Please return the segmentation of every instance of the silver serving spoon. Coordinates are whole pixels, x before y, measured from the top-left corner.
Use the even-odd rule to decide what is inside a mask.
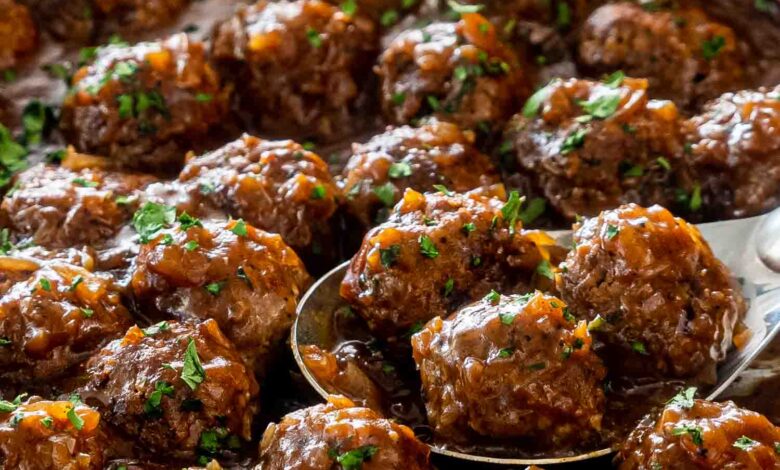
[[[706,398],[716,399],[770,342],[780,329],[780,208],[771,213],[750,218],[697,225],[706,241],[707,240],[716,256],[726,264],[740,283],[749,306],[744,322],[751,332],[751,337],[741,349],[733,349],[718,369],[718,381],[710,390]],[[343,302],[339,295],[339,287],[349,263],[345,262],[320,278],[303,297],[298,306],[296,320],[293,327],[291,341],[293,353],[302,373],[319,394],[326,397],[329,393],[304,363],[299,347],[306,345],[315,345],[326,351],[330,351],[334,345],[332,326],[332,314]],[[450,457],[475,462],[505,465],[545,465],[581,461],[610,454],[615,449],[607,448],[572,456],[530,459],[504,458],[467,454],[431,445],[432,452]],[[571,231],[547,232],[563,246],[571,244]]]

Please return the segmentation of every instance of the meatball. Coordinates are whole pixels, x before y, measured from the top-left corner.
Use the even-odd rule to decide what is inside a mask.
[[[456,125],[435,120],[416,128],[406,126],[387,129],[384,133],[373,137],[363,145],[354,144],[351,155],[344,171],[344,188],[349,212],[367,227],[382,221],[387,215],[387,211],[397,203],[406,188],[422,191],[430,190],[438,183],[454,191],[463,192],[500,183],[500,178],[489,157],[481,153],[474,145],[475,137],[473,132],[460,130]]]
[[[0,0],[0,71],[14,67],[20,57],[30,52],[37,46],[37,33],[28,8],[17,3],[13,0]]]
[[[433,114],[441,119],[457,123],[465,128],[490,130],[508,119],[518,100],[525,97],[527,85],[518,57],[504,44],[499,41],[495,27],[479,14],[468,13],[457,23],[433,23],[418,29],[410,29],[398,35],[381,55],[376,71],[381,81],[381,102],[384,115],[391,123],[404,124],[426,115]]]
[[[26,246],[16,247],[10,243],[7,229],[1,229],[0,234],[0,296],[4,295],[7,291],[17,283],[28,279],[40,268],[52,262],[60,262],[84,268],[90,271],[95,271],[95,262],[90,249],[81,249],[49,250],[36,246],[24,247]]]
[[[60,126],[68,139],[79,151],[104,155],[123,167],[163,172],[168,172],[183,160],[185,152],[202,141],[205,134],[223,119],[227,112],[228,91],[220,87],[219,77],[207,62],[203,44],[189,39],[185,34],[178,34],[157,42],[141,43],[131,46],[116,44],[99,48],[93,63],[78,70],[73,77],[73,89],[63,103]]]
[[[555,297],[539,293],[503,296],[494,291],[483,299],[461,309],[445,320],[434,318],[412,338],[414,357],[421,375],[428,419],[437,437],[456,442],[469,443],[473,435],[508,439],[527,438],[534,446],[555,448],[565,444],[586,445],[598,437],[606,399],[601,382],[607,372],[591,347],[592,340],[585,321],[576,322],[563,302]]]
[[[69,368],[80,363],[114,337],[119,337],[132,322],[128,311],[121,303],[121,292],[111,277],[90,272],[83,268],[61,262],[53,262],[34,272],[28,279],[15,283],[0,299],[0,349],[3,353],[0,357],[0,377],[11,382],[20,382],[31,379],[42,381],[68,374]]]
[[[780,428],[776,427],[765,417],[757,413],[739,408],[732,402],[717,403],[693,398],[694,389],[688,389],[673,399],[656,419],[648,417],[633,431],[623,446],[617,458],[621,470],[665,468],[706,470],[711,469],[767,469],[780,467],[780,458],[777,452],[777,446],[780,441]]]
[[[242,439],[250,439],[250,427],[259,387],[250,369],[244,364],[237,349],[223,334],[212,319],[196,325],[162,322],[147,328],[131,327],[123,338],[113,341],[87,362],[88,381],[78,392],[87,403],[95,402],[107,421],[152,453],[162,453],[176,458],[191,459],[195,452],[207,457],[219,454],[220,450],[236,449]]]
[[[660,206],[645,208],[630,203],[587,220],[575,228],[574,237],[575,247],[568,255],[559,284],[561,294],[576,316],[594,321],[595,336],[608,347],[604,356],[609,369],[635,375],[687,378],[704,383],[714,382],[717,363],[723,359],[732,342],[733,329],[745,312],[745,302],[728,269],[715,257],[697,229]]]
[[[536,191],[545,196],[553,208],[565,218],[572,220],[579,215],[596,215],[600,211],[630,202],[645,204],[664,203],[673,199],[674,176],[683,148],[677,107],[670,101],[650,100],[647,95],[647,81],[640,79],[630,79],[616,73],[605,83],[576,79],[562,80],[556,79],[536,93],[506,127],[501,151],[516,158],[520,173],[527,175]]]
[[[712,20],[702,10],[691,8],[668,11],[650,12],[629,1],[600,7],[587,20],[582,30],[579,47],[579,60],[592,73],[607,73],[620,69],[630,75],[649,79],[651,93],[659,98],[670,99],[683,108],[694,108],[724,92],[742,88],[745,83],[744,71],[747,59],[743,44],[737,40],[736,34],[730,27]]]
[[[101,415],[95,410],[79,402],[63,401],[48,401],[32,398],[23,403],[21,395],[12,402],[4,401],[0,413],[0,461],[7,469],[38,470],[99,470],[104,468],[104,451],[108,444],[100,422]]]
[[[708,219],[751,216],[770,210],[780,205],[780,100],[780,88],[771,90],[763,89],[728,93],[706,105],[702,113],[685,122],[687,178],[681,201],[691,213],[701,212]]]
[[[376,334],[386,337],[416,329],[435,316],[444,317],[464,303],[482,297],[492,289],[511,292],[527,292],[535,285],[548,281],[553,275],[550,269],[548,245],[555,244],[545,233],[522,230],[518,213],[522,201],[515,192],[506,203],[500,199],[473,194],[435,193],[423,194],[407,189],[402,199],[396,206],[387,221],[368,232],[359,251],[352,259],[341,286],[341,296],[355,307]],[[544,274],[536,276],[537,269]]]
[[[179,216],[177,227],[158,232],[149,242],[142,245],[133,268],[131,287],[139,303],[146,307],[183,320],[215,319],[228,337],[234,342],[248,366],[261,373],[275,349],[286,336],[293,321],[298,298],[309,284],[310,279],[300,259],[282,240],[279,235],[266,233],[247,224],[242,219],[225,222],[201,222],[185,213]],[[137,225],[160,207],[148,202],[135,217]]]
[[[52,165],[39,164],[18,174],[15,178],[15,189],[5,196],[0,204],[0,219],[7,221],[11,234],[17,239],[51,248],[76,247],[87,244],[97,244],[113,236],[122,224],[128,221],[137,205],[136,201],[140,190],[155,179],[149,176],[90,169],[75,171]]]
[[[416,439],[411,429],[383,418],[372,410],[356,406],[349,399],[338,396],[329,396],[328,403],[296,411],[285,416],[280,423],[270,423],[261,440],[259,468],[265,470],[299,469],[328,470],[336,466],[367,470],[432,470],[428,448]]]
[[[317,0],[299,0],[292,2],[272,2],[261,0],[253,5],[240,7],[234,17],[216,26],[214,35],[213,56],[234,78],[242,106],[263,131],[289,135],[317,137],[326,140],[333,140],[348,134],[359,121],[355,113],[361,106],[362,97],[360,85],[368,81],[378,37],[372,22],[359,16],[349,16],[330,4]]]
[[[239,139],[201,156],[190,158],[179,176],[176,184],[159,184],[148,192],[174,202],[180,210],[193,214],[205,215],[214,210],[220,210],[241,218],[253,226],[279,234],[290,245],[301,252],[305,252],[319,249],[323,237],[330,234],[329,221],[336,211],[340,193],[330,174],[326,163],[317,155],[291,140],[273,141],[245,135]]]

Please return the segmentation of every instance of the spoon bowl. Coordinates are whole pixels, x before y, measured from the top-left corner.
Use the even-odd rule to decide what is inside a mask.
[[[749,307],[743,322],[750,331],[750,337],[740,349],[732,349],[718,368],[717,383],[706,391],[706,399],[714,399],[721,395],[758,354],[769,344],[780,328],[780,209],[766,215],[738,220],[701,224],[698,228],[716,256],[728,266],[740,284]],[[334,312],[344,303],[339,294],[339,286],[350,263],[346,262],[327,273],[315,283],[303,297],[298,306],[296,320],[292,329],[291,343],[294,356],[304,376],[316,391],[324,397],[338,392],[321,383],[305,363],[301,350],[301,346],[314,345],[325,351],[333,350],[337,340],[333,325]],[[614,449],[609,447],[573,455],[544,458],[509,458],[461,452],[430,444],[433,453],[465,461],[504,465],[541,465],[560,464],[598,458],[612,453]],[[547,232],[560,244],[567,247],[571,242],[571,231]]]

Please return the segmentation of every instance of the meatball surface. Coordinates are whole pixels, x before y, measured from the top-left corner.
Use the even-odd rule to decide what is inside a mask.
[[[629,204],[588,219],[576,228],[574,235],[575,248],[568,255],[559,285],[562,296],[577,317],[592,320],[600,316],[594,336],[606,344],[607,351],[603,356],[610,369],[636,375],[688,378],[706,383],[714,383],[717,363],[724,358],[731,344],[733,329],[746,311],[745,302],[728,269],[716,258],[696,227],[690,225],[658,205],[647,208]]]
[[[491,130],[509,118],[518,101],[526,96],[526,79],[521,70],[520,61],[511,49],[500,41],[493,25],[479,14],[468,13],[457,23],[433,23],[418,29],[409,29],[398,35],[381,55],[375,72],[380,76],[382,109],[386,119],[395,124],[407,124],[418,118],[432,114],[440,119],[456,123],[465,128]]]
[[[649,80],[651,93],[655,97],[672,100],[682,108],[694,108],[725,92],[741,88],[746,84],[744,73],[747,57],[742,44],[729,26],[714,21],[698,8],[685,8],[677,10],[649,12],[641,6],[628,2],[600,6],[588,19],[582,29],[579,46],[579,61],[593,73],[609,73],[620,69],[632,76],[645,77]]]
[[[429,193],[424,195],[407,189],[402,199],[396,206],[387,221],[368,232],[358,253],[353,257],[341,286],[341,296],[356,308],[374,332],[384,337],[407,332],[411,327],[420,326],[435,316],[444,317],[464,303],[480,298],[493,289],[511,292],[528,292],[535,284],[550,281],[544,276],[535,274],[539,266],[549,266],[547,247],[555,242],[542,232],[522,230],[518,217],[521,201],[515,192],[509,201],[473,194],[455,194]]]
[[[136,44],[132,46],[117,44],[98,48],[93,62],[77,71],[73,78],[73,92],[64,100],[60,125],[68,140],[80,151],[106,156],[122,167],[162,172],[167,172],[183,161],[185,152],[203,140],[203,136],[227,114],[228,91],[220,86],[219,77],[206,60],[204,45],[188,38],[185,34],[177,34],[161,41]]]
[[[717,219],[725,217],[737,218],[755,215],[772,209],[780,205],[780,100],[780,88],[769,90],[763,89],[728,93],[707,104],[702,113],[685,122],[685,137],[688,144],[685,157],[688,174],[684,201],[691,212],[700,211],[706,219]]]
[[[68,401],[47,401],[34,398],[22,402],[20,396],[12,402],[8,401],[2,402],[4,406],[0,414],[0,461],[7,469],[42,470],[99,470],[104,468],[104,451],[108,444],[100,425],[100,414],[95,410],[81,403]]]
[[[133,325],[122,338],[113,341],[87,362],[88,381],[78,392],[87,403],[94,402],[107,421],[152,453],[160,453],[177,458],[192,459],[193,453],[209,456],[238,445],[237,438],[249,440],[251,423],[259,388],[250,369],[244,363],[235,347],[222,333],[214,320],[208,320],[199,324],[191,325],[174,322],[161,322],[144,329]],[[212,446],[206,444],[218,438],[218,445]]]
[[[266,430],[260,443],[260,461],[258,469],[267,470],[281,470],[295,468],[304,468],[314,470],[327,470],[338,467],[359,468],[363,470],[432,470],[427,446],[418,441],[410,428],[385,419],[370,409],[355,406],[349,399],[338,396],[331,396],[326,404],[298,410],[285,416],[278,424],[272,422]]]
[[[239,139],[201,156],[190,158],[178,178],[178,185],[160,184],[151,189],[151,193],[158,193],[165,199],[172,199],[178,209],[192,214],[205,215],[216,209],[240,218],[258,228],[280,234],[287,244],[304,252],[312,249],[312,244],[321,244],[322,238],[330,234],[329,221],[336,211],[340,193],[330,174],[326,163],[317,155],[292,140],[272,141],[245,135]],[[167,190],[174,194],[166,195]]]
[[[14,67],[18,59],[33,50],[37,44],[37,32],[28,8],[11,0],[0,0],[0,71]]]
[[[299,0],[291,2],[272,2],[261,0],[253,5],[240,7],[234,17],[218,25],[215,30],[213,45],[213,55],[216,61],[226,68],[235,81],[241,104],[263,131],[296,136],[310,136],[331,140],[348,135],[358,121],[354,114],[361,106],[361,85],[368,81],[377,40],[374,23],[359,16],[348,16],[337,7],[319,0]]]
[[[646,80],[625,78],[619,73],[604,83],[578,79],[554,80],[528,100],[522,111],[512,118],[505,130],[502,152],[515,154],[519,172],[527,174],[536,190],[546,197],[552,207],[565,218],[573,220],[578,215],[596,215],[602,210],[614,208],[624,203],[633,202],[645,204],[663,203],[673,198],[674,176],[683,147],[680,135],[680,121],[677,108],[671,101],[649,100]]]
[[[560,299],[540,293],[503,296],[494,291],[486,297],[457,311],[447,319],[435,318],[412,338],[414,357],[421,375],[428,419],[438,438],[469,444],[475,435],[491,438],[528,438],[527,445],[557,447],[566,444],[588,445],[600,431],[605,399],[601,381],[607,372],[591,347],[592,340],[585,321],[576,322]]]
[[[128,221],[137,205],[138,192],[155,179],[146,175],[89,169],[74,171],[59,166],[40,164],[19,173],[15,178],[15,190],[6,195],[0,204],[0,219],[7,220],[11,233],[16,239],[51,248],[78,247],[102,242],[114,235],[121,225]]]
[[[646,418],[631,434],[618,455],[621,470],[656,468],[673,468],[682,470],[747,469],[756,470],[780,467],[780,458],[776,450],[780,437],[780,428],[776,427],[765,417],[757,413],[739,408],[731,401],[720,403],[696,399],[684,397],[685,391],[665,407],[657,419]]]
[[[93,273],[81,267],[55,261],[37,270],[28,278],[13,285],[0,299],[0,378],[13,382],[21,382],[32,379],[42,381],[68,374],[70,368],[86,360],[88,356],[113,338],[121,336],[132,322],[128,310],[121,304],[121,292],[110,276]]]
[[[371,226],[383,219],[387,211],[400,200],[405,189],[410,188],[419,191],[430,191],[438,183],[456,192],[463,192],[500,183],[500,178],[489,157],[482,153],[474,146],[475,136],[472,131],[462,131],[454,124],[434,120],[417,128],[407,126],[388,128],[384,133],[374,136],[364,144],[353,144],[352,152],[344,171],[344,187],[348,210],[365,226]]]
[[[250,369],[262,372],[279,344],[287,335],[293,320],[298,299],[311,281],[299,257],[282,240],[280,236],[259,230],[239,219],[225,222],[201,222],[185,214],[179,216],[177,226],[158,233],[142,246],[133,268],[131,287],[141,305],[182,320],[196,321],[210,318],[216,320],[227,337],[234,342]],[[142,214],[155,206],[150,203],[141,209]]]

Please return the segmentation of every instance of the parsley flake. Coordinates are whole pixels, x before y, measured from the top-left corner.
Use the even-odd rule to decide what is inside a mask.
[[[186,349],[181,374],[181,378],[188,386],[191,390],[195,390],[205,379],[206,375],[199,358],[194,340],[190,339]]]
[[[421,235],[418,239],[421,254],[428,258],[433,259],[439,256],[439,252],[434,242],[426,235]]]

